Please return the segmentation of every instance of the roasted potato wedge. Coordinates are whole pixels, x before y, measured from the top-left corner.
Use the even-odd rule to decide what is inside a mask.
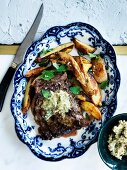
[[[93,47],[84,43],[83,43],[77,39],[75,38],[74,37],[73,41],[75,45],[76,49],[77,49],[84,54],[92,53],[95,52],[96,49]]]
[[[90,61],[83,57],[82,58],[82,62],[85,64],[90,64]]]
[[[86,101],[86,97],[82,95],[77,95],[76,98],[82,101]]]
[[[22,109],[22,111],[25,115],[28,110],[30,106],[30,90],[31,84],[33,80],[33,78],[30,78],[27,84],[24,96],[23,104]]]
[[[26,77],[31,77],[39,74],[44,70],[48,68],[46,67],[40,67],[33,69],[27,72],[25,76]]]
[[[85,83],[86,85],[85,80],[85,78],[83,73],[82,73],[78,64],[75,60],[70,54],[62,52],[59,52],[58,54],[60,58],[66,62],[66,63],[70,63],[71,64],[73,68],[74,74],[77,79],[82,85],[85,89]]]
[[[90,61],[83,57],[82,58],[82,60],[84,64],[90,64]],[[77,63],[79,62],[79,59],[81,56],[73,56]]]
[[[81,105],[82,109],[84,109],[87,113],[91,114],[94,118],[100,120],[102,117],[100,110],[99,111],[98,107],[96,107],[93,103],[85,101],[86,102],[82,102]]]
[[[80,63],[77,63],[75,60],[70,54],[62,52],[59,52],[58,54],[60,58],[66,62],[70,62],[73,68],[74,72],[74,74],[77,79],[81,84],[84,91],[88,97],[92,100],[95,105],[99,105],[101,106],[102,99],[100,90],[98,85],[94,78],[88,73],[87,73],[81,58],[80,59]]]
[[[80,67],[82,72],[83,72],[86,82],[86,86],[85,90],[86,94],[90,97],[95,105],[100,105],[100,106],[102,105],[101,102],[102,104],[101,99],[102,101],[101,93],[99,87],[97,83],[92,75],[88,73],[88,69],[91,67],[86,67],[87,64],[84,64],[81,56],[80,59]]]
[[[92,66],[92,64],[83,64],[84,66],[84,71],[87,72],[88,72],[88,71]]]
[[[73,45],[71,46],[66,48],[60,51],[63,52],[70,53],[72,51],[73,47]]]
[[[44,57],[47,57],[51,55],[60,51],[61,51],[65,50],[63,51],[68,52],[69,50],[69,53],[71,49],[72,50],[74,43],[72,42],[68,42],[70,43],[66,43],[58,46],[51,51],[42,56],[40,54],[40,56],[36,58],[36,62],[40,63]]]
[[[103,83],[101,82],[107,81],[108,78],[107,73],[105,66],[104,58],[103,60],[100,56],[98,59],[94,59],[96,58],[92,59],[92,67],[93,73],[95,80],[99,83]]]
[[[50,60],[52,63],[56,63],[67,64],[63,61],[54,59],[50,59]]]
[[[102,97],[100,89],[97,83],[92,75],[88,73],[86,73],[85,76],[87,80],[87,85],[85,91],[88,96],[90,96],[91,99],[94,104],[98,106],[98,105],[101,106],[102,104]]]
[[[82,63],[84,66],[85,71],[86,69],[86,73],[92,66],[92,65],[89,60],[86,59],[80,56],[75,56],[74,58],[80,67],[81,67]],[[83,62],[80,61],[81,59],[82,61]]]

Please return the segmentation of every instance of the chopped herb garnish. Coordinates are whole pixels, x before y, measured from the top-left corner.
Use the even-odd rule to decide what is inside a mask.
[[[73,86],[69,88],[72,93],[75,94],[80,94],[81,90],[82,91],[81,87],[77,86]]]
[[[49,60],[47,59],[43,59],[43,60],[40,64],[39,62],[39,66],[44,67],[42,66],[46,66],[49,62]]]
[[[67,65],[63,64],[61,65],[57,63],[53,63],[53,66],[56,68],[56,72],[62,73],[60,72],[66,72],[67,70]]]
[[[41,78],[45,80],[49,80],[53,78],[55,75],[55,71],[53,70],[44,70],[40,76]]]
[[[53,65],[57,70],[59,68],[59,64],[57,63],[53,63]]]
[[[40,52],[40,56],[43,56],[49,52],[50,52],[54,49],[44,49]]]
[[[100,84],[99,85],[99,86],[101,89],[105,89],[108,85],[108,81],[109,80],[105,81]]]
[[[84,118],[87,120],[91,120],[90,115],[84,111],[83,114]]]
[[[62,72],[66,72],[67,70],[67,65],[63,64],[58,67],[60,68],[55,68],[58,70],[56,71],[61,73]]]
[[[94,58],[99,59],[101,57],[99,55],[91,53],[88,53],[88,54],[91,59]]]
[[[88,53],[89,57],[92,58],[96,58],[96,54],[90,53]]]
[[[49,90],[42,89],[41,91],[43,96],[43,97],[48,98],[52,95],[51,94]]]

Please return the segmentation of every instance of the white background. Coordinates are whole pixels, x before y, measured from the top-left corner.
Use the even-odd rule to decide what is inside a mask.
[[[41,170],[73,170],[109,170],[109,169],[103,162],[99,156],[97,148],[97,143],[93,144],[88,150],[85,154],[78,158],[74,159],[65,160],[58,162],[48,162],[41,160],[34,156],[28,148],[21,142],[19,140],[16,135],[14,127],[14,120],[11,113],[10,108],[10,102],[13,91],[13,83],[11,82],[5,101],[5,103],[2,111],[0,114],[0,170],[36,170],[34,169]],[[121,84],[120,88],[118,92],[118,104],[117,109],[115,113],[116,114],[127,112],[127,106],[126,108],[127,98],[127,69],[126,65],[127,61],[127,56],[117,56],[117,64],[121,74]],[[0,81],[5,73],[13,58],[13,56],[6,55],[0,55]]]
[[[0,0],[0,43],[6,44],[21,43],[23,39],[28,31],[35,17],[42,2],[43,2],[44,6],[44,14],[37,33],[36,38],[37,39],[42,36],[43,32],[53,26],[70,24],[69,23],[78,21],[87,23],[92,25],[99,30],[99,31],[107,41],[108,40],[111,44],[123,44],[127,43],[127,21],[126,23],[127,15],[127,0]]]

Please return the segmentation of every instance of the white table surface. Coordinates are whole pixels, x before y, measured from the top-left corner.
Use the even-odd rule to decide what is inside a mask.
[[[88,150],[85,154],[78,158],[74,159],[67,159],[62,161],[56,162],[48,162],[41,160],[32,154],[30,150],[20,141],[16,135],[14,127],[14,120],[11,113],[10,108],[10,102],[13,91],[13,83],[11,82],[5,101],[3,109],[1,113],[0,114],[0,170],[36,170],[34,169],[41,170],[74,170],[109,170],[109,169],[103,162],[100,157],[98,153],[97,147],[97,143],[93,144]],[[120,88],[118,92],[118,102],[117,109],[115,113],[116,114],[127,112],[127,65],[127,56],[117,56],[117,64],[120,71],[121,77],[121,84]],[[1,81],[4,74],[11,62],[13,58],[13,56],[5,55],[0,55],[0,81]]]

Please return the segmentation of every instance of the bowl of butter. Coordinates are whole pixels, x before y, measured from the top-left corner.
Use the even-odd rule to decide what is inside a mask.
[[[98,148],[99,154],[104,163],[110,168],[116,170],[127,170],[127,113],[123,113],[112,117],[110,120],[108,120],[102,128],[99,134],[98,141]]]

